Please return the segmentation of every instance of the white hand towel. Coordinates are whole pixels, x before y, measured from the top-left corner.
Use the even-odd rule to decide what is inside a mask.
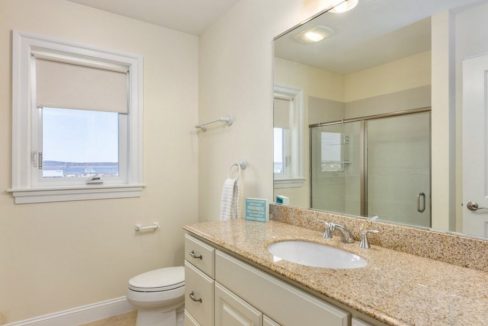
[[[240,197],[239,182],[239,178],[231,179],[233,178],[227,178],[224,183],[221,197],[220,220],[223,221],[239,218],[239,213],[240,209],[239,205]]]

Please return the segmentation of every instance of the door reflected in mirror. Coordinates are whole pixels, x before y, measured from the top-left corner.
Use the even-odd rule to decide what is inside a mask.
[[[372,1],[363,0],[352,10],[341,14],[327,12],[283,34],[274,40],[274,195],[283,197],[288,205],[364,217],[378,216],[380,220],[463,233],[480,237],[488,237],[488,208],[488,193],[487,157],[486,99],[483,95],[487,88],[485,76],[488,68],[488,2],[457,0],[442,1],[426,0],[421,7],[409,0],[390,1],[386,0]],[[480,208],[467,207],[468,198]],[[310,33],[321,37],[307,37]]]

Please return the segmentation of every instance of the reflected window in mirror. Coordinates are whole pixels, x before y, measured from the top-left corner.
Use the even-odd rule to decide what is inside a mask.
[[[285,170],[289,165],[287,164],[287,160],[289,157],[289,150],[288,146],[289,140],[289,128],[276,128],[275,126],[274,131],[274,172],[275,178],[279,177],[283,177],[286,175]]]
[[[288,186],[301,185],[303,182],[303,155],[302,151],[303,133],[303,98],[302,91],[298,89],[281,86],[276,86],[274,92],[274,99],[273,103],[274,109],[274,161],[273,166],[275,185],[284,185]]]

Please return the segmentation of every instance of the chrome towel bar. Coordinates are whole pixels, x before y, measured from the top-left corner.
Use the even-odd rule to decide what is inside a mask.
[[[223,123],[227,126],[231,126],[232,125],[234,121],[232,117],[228,116],[224,116],[215,120],[205,123],[200,124],[195,126],[195,127],[203,132],[206,132],[207,130],[207,126],[217,123]]]

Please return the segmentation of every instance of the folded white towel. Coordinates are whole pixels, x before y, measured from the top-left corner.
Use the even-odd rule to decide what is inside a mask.
[[[239,218],[240,207],[240,195],[239,178],[231,179],[233,178],[227,178],[224,183],[221,197],[220,220],[225,221],[231,219],[235,219]]]

